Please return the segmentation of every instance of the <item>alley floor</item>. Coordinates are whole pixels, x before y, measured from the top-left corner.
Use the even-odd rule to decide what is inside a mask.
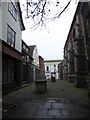
[[[2,114],[3,118],[50,118],[54,119],[59,118],[88,118],[89,107],[88,104],[88,89],[84,88],[78,88],[74,87],[74,83],[62,80],[56,80],[56,82],[51,82],[49,79],[47,82],[47,91],[44,93],[37,93],[35,83],[33,83],[30,85],[28,85],[28,86],[14,91],[8,94],[3,96],[3,101],[2,107],[3,105]]]

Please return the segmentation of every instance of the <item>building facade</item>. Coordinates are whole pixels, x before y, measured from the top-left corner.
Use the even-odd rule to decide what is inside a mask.
[[[88,86],[90,73],[90,51],[89,53],[90,47],[90,41],[89,34],[88,34],[90,29],[89,28],[90,24],[89,19],[90,21],[90,2],[84,2],[86,3],[80,2],[79,1],[77,8],[72,24],[64,47],[64,74],[65,76],[65,70],[67,74],[67,79],[70,81],[74,81],[76,87],[77,86]],[[67,67],[67,69],[65,69],[66,65]]]
[[[21,37],[22,39],[22,31],[25,30],[24,24],[23,23],[21,11],[19,2],[10,1],[6,2],[1,1],[0,6],[0,27],[1,31],[0,34],[0,38],[2,45],[2,87],[3,93],[4,93],[17,88],[20,87],[22,80],[22,56],[21,52],[22,42]]]
[[[62,62],[58,64],[58,79],[63,80],[63,79],[64,75],[63,77],[64,67],[64,61],[62,61]]]
[[[22,40],[22,48],[23,62],[23,70],[22,83],[24,84],[31,83],[33,80],[33,74],[32,63],[33,59],[30,55],[29,52],[30,54],[30,50],[27,44]]]
[[[36,45],[31,45],[30,47],[29,45],[30,51],[30,57],[31,55],[33,59],[32,64],[38,67],[39,67],[39,61],[38,50]]]
[[[39,68],[40,68],[45,71],[44,58],[43,60],[42,56],[39,55]]]
[[[30,50],[30,54],[29,52],[30,55],[33,59],[32,64],[33,74],[33,78],[34,82],[36,80],[42,79],[45,79],[45,74],[44,65],[43,61],[45,60],[40,56],[38,54],[38,50],[36,45],[31,45],[33,46],[29,46]]]
[[[59,79],[58,74],[58,64],[63,60],[46,60],[44,61],[45,67],[45,73],[46,79],[51,79],[51,77],[55,77],[55,79]]]
[[[40,73],[41,79],[45,79],[45,71],[44,58],[43,57],[39,55],[39,63]]]

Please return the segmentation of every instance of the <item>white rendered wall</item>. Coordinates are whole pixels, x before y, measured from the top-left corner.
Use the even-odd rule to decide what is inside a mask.
[[[58,79],[58,65],[61,61],[58,62],[56,61],[53,62],[51,61],[47,62],[44,62],[45,66],[45,71],[46,79],[49,77],[50,79],[51,77],[51,72],[55,72],[54,71],[56,72],[55,79]],[[46,71],[46,66],[49,66],[49,71]],[[55,64],[55,69],[54,67]],[[48,76],[48,77],[47,77],[47,76]]]
[[[2,39],[2,5],[1,0],[0,1],[0,39]]]
[[[15,49],[17,49],[20,53],[21,51],[21,45],[22,33],[20,25],[20,21],[18,13],[17,14],[17,18],[16,22],[15,20],[12,16],[8,10],[8,2],[3,2],[2,5],[3,5],[2,8],[2,21],[3,19],[2,26],[2,38],[6,43],[7,41],[7,24],[10,25],[10,26],[16,33]]]
[[[37,46],[35,46],[33,53],[33,57],[34,59],[33,64],[39,67],[39,59],[38,55]]]

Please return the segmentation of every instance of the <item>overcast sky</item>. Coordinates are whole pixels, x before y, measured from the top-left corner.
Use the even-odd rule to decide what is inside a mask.
[[[28,45],[37,45],[38,50],[38,54],[42,56],[44,59],[45,60],[50,60],[63,59],[63,53],[65,42],[67,38],[68,33],[70,28],[71,23],[73,19],[74,14],[76,9],[77,3],[76,5],[77,0],[72,0],[71,4],[69,6],[66,11],[62,14],[60,18],[55,20],[56,21],[50,22],[47,26],[47,30],[46,28],[41,30],[40,29],[34,30],[29,29],[31,28],[31,23],[29,19],[25,20],[24,18],[24,22],[26,30],[22,33],[22,38],[26,43]],[[67,0],[62,0],[65,1]],[[62,5],[64,5],[63,3]]]

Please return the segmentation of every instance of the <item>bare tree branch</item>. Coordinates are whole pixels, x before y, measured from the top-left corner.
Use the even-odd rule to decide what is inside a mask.
[[[36,28],[35,29],[40,25],[41,26],[46,26],[47,23],[52,20],[56,20],[55,19],[60,17],[63,12],[67,9],[70,4],[72,0],[69,0],[67,4],[62,8],[60,1],[62,0],[26,0],[26,10],[27,14],[26,18],[29,18],[33,20],[34,22],[34,24],[32,28]]]
[[[59,18],[62,13],[66,10],[71,2],[71,0],[70,0],[63,10],[59,13],[58,18]]]

